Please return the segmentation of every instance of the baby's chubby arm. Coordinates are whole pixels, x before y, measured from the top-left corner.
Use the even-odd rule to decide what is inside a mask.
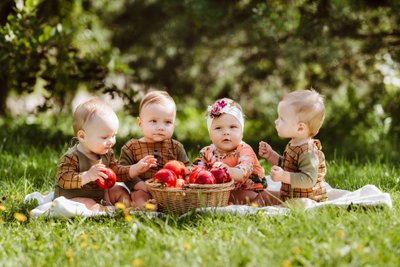
[[[275,165],[270,169],[270,173],[271,179],[275,182],[279,182],[279,181],[287,184],[291,184],[290,177],[290,173],[286,171],[285,171],[280,167]]]
[[[132,178],[136,177],[141,174],[145,172],[151,168],[157,166],[157,159],[152,155],[148,155],[144,157],[135,164],[131,165],[130,169],[129,170],[129,176]]]
[[[270,163],[273,165],[279,165],[279,161],[280,155],[275,151],[272,148],[267,142],[261,141],[259,144],[259,155],[264,158]]]

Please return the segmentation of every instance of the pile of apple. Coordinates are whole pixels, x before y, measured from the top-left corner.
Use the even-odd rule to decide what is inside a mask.
[[[201,167],[195,167],[191,174],[187,177],[187,171],[185,165],[181,161],[175,160],[170,160],[155,174],[153,179],[154,183],[161,183],[168,187],[182,188],[186,184],[218,184],[230,182],[231,178],[224,168],[220,168],[214,167],[209,170],[205,168]]]

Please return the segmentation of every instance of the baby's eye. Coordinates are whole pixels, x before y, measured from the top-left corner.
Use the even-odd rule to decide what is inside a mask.
[[[150,120],[151,123],[156,123],[158,121],[154,120]]]
[[[236,125],[232,125],[231,128],[238,128],[238,126]]]
[[[172,124],[172,121],[166,121],[166,124]]]

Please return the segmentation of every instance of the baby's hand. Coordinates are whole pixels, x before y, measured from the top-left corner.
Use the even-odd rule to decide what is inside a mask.
[[[157,166],[157,159],[152,155],[147,155],[135,164],[131,166],[130,171],[130,177],[136,177],[136,176],[145,172],[151,168]]]
[[[267,143],[263,141],[262,140],[259,144],[259,155],[264,158],[268,159],[270,155],[271,151],[273,151],[270,145]]]
[[[215,162],[212,166],[212,168],[218,168],[227,170],[229,167],[228,165],[222,162]]]
[[[277,182],[282,181],[282,178],[284,171],[281,167],[277,166],[273,166],[270,170],[270,174],[271,178],[274,182]]]
[[[267,143],[263,141],[262,140],[259,144],[259,155],[264,158],[270,163],[273,165],[275,165],[279,164],[279,154],[273,150],[271,146]]]
[[[99,179],[103,182],[107,177],[106,173],[101,172],[106,170],[106,168],[104,164],[99,163],[99,164],[92,165],[90,169],[82,174],[82,176],[86,181],[91,182],[96,180]]]

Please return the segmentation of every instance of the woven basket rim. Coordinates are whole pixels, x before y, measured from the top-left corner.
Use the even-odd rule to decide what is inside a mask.
[[[231,181],[227,183],[215,184],[185,184],[184,187],[180,188],[168,187],[163,186],[163,184],[159,183],[153,183],[153,179],[150,179],[144,182],[152,189],[174,192],[181,192],[187,191],[192,189],[194,190],[203,189],[207,191],[211,190],[214,191],[214,190],[218,191],[222,189],[231,188],[231,186],[233,190],[234,181],[232,178]]]

